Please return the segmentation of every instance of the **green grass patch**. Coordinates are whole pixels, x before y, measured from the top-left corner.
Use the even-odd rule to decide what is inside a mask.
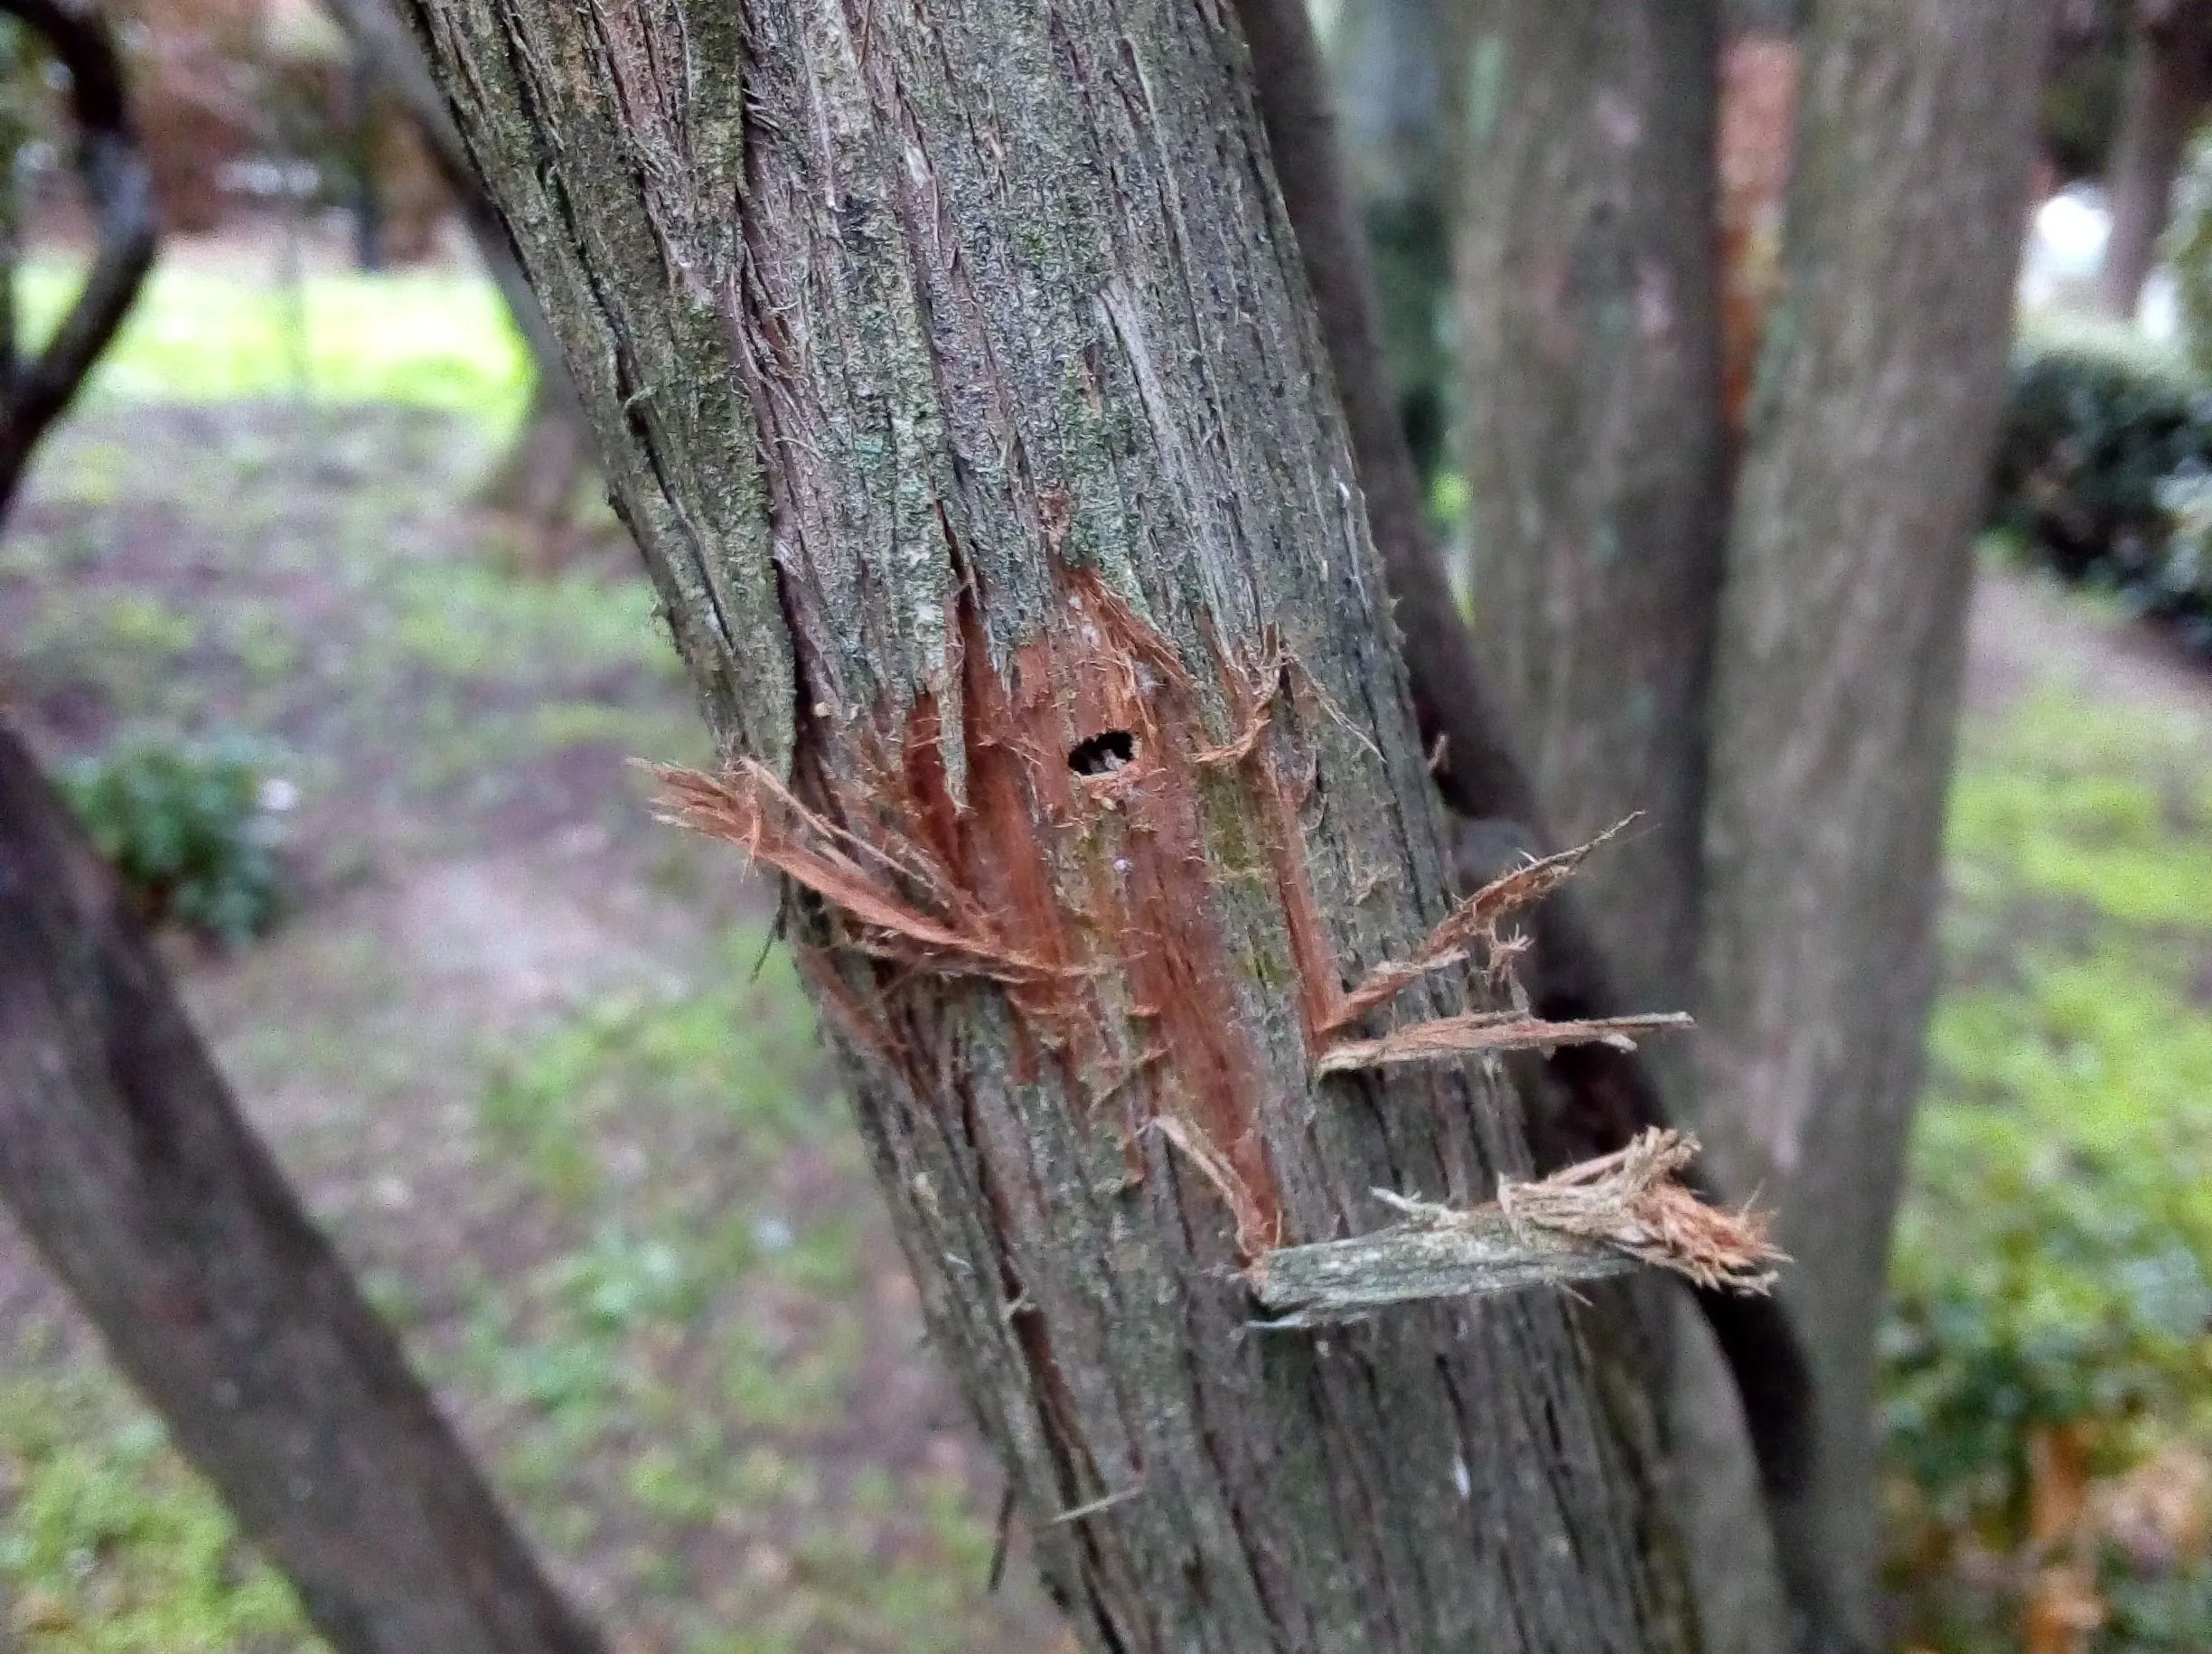
[[[513,675],[565,676],[631,666],[674,678],[681,668],[655,619],[656,599],[643,579],[611,579],[591,569],[576,569],[543,580],[520,579],[478,561],[443,559],[408,564],[389,576],[395,644],[410,660],[453,676]]]
[[[284,1580],[244,1546],[219,1499],[167,1444],[161,1426],[102,1368],[88,1367],[65,1372],[24,1374],[0,1380],[0,1461],[11,1490],[0,1519],[0,1566],[26,1654],[269,1654],[317,1648]]]
[[[2063,1430],[2087,1445],[2093,1476],[2114,1479],[2166,1451],[2212,1455],[2212,797],[2204,722],[2175,710],[2109,705],[2091,710],[2052,697],[1970,731],[1952,800],[1946,933],[1950,981],[1930,1029],[1930,1072],[1893,1259],[1891,1313],[1884,1334],[1884,1397],[1899,1562],[1891,1581],[1910,1606],[1919,1643],[1952,1654],[2010,1648],[2022,1607],[1998,1568],[1960,1559],[2022,1555],[2039,1436]],[[2212,1571],[2200,1558],[2150,1567],[2105,1546],[2096,1586],[2111,1614],[2093,1646],[2102,1654],[2199,1648]]]
[[[118,338],[93,374],[90,393],[128,399],[215,401],[303,394],[325,401],[395,401],[468,416],[504,437],[519,421],[531,385],[529,360],[495,288],[475,274],[417,271],[380,275],[317,272],[304,277],[295,294],[275,281],[202,269],[160,266],[150,278]],[[50,257],[31,259],[17,276],[17,294],[27,337],[43,339],[73,299],[81,268]]]

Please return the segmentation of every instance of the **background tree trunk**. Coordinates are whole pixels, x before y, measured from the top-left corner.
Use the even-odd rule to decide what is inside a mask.
[[[1821,1597],[1839,1646],[1872,1647],[1879,1455],[1871,1399],[1885,1266],[1934,980],[1939,846],[1974,540],[2001,396],[2048,5],[2010,0],[1849,0],[1814,6],[1802,37],[1799,117],[1780,300],[1772,318],[1735,505],[1711,705],[1699,1120],[1726,1188],[1757,1189],[1780,1203],[1782,1243],[1797,1261],[1783,1283],[1814,1355],[1822,1435],[1817,1471],[1784,1537],[1784,1561]]]
[[[1525,1154],[1501,1086],[1462,1069],[1317,1080],[1343,984],[1412,948],[1446,905],[1436,822],[1344,435],[1231,25],[1204,5],[975,3],[865,15],[826,5],[575,7],[533,0],[415,0],[421,25],[568,356],[718,736],[761,764],[692,801],[810,888],[790,907],[807,974],[854,1076],[859,1115],[941,1349],[1006,1462],[1047,1577],[1092,1649],[1634,1649],[1688,1647],[1633,1409],[1602,1396],[1554,1299],[1427,1307],[1328,1333],[1256,1333],[1234,1268],[1273,1244],[1374,1227],[1373,1186],[1475,1195]],[[1459,991],[1428,983],[1406,996],[1406,1015],[1459,1004]]]
[[[417,124],[446,185],[459,202],[463,222],[525,344],[536,377],[531,399],[510,451],[483,488],[482,503],[520,517],[553,536],[566,529],[583,481],[595,465],[590,430],[559,344],[522,270],[506,230],[486,193],[428,64],[389,0],[331,0],[332,11],[360,55]]]
[[[2108,315],[2123,319],[2133,317],[2170,214],[2172,188],[2184,160],[2190,136],[2212,96],[2212,7],[2200,0],[2138,0],[2136,25],[2131,33],[2120,112],[2107,183],[2112,224],[2097,282],[2097,304]]]
[[[1502,723],[1527,759],[1535,795],[1572,842],[1641,810],[1645,818],[1578,884],[1623,1006],[1687,1005],[1694,992],[1705,699],[1726,501],[1715,194],[1719,48],[1716,8],[1690,0],[1654,7],[1588,0],[1535,6],[1505,0],[1468,6],[1458,263],[1463,444],[1470,482],[1475,643]],[[1643,1374],[1669,1411],[1673,1471],[1709,1649],[1768,1654],[1783,1641],[1781,1592],[1738,1385],[1706,1329],[1678,1294],[1645,1296],[1641,1307]],[[1692,1103],[1682,1050],[1646,1053],[1679,1120]]]
[[[1340,11],[1329,50],[1345,168],[1372,253],[1381,342],[1405,437],[1422,490],[1421,503],[1444,458],[1449,423],[1449,353],[1444,335],[1449,298],[1451,205],[1447,183],[1445,118],[1448,30],[1443,0],[1363,0]]]
[[[290,1578],[311,1621],[342,1654],[599,1654],[605,1645],[553,1591],[336,1254],[307,1219],[268,1152],[242,1121],[114,882],[13,732],[0,725],[0,1194],[100,1332],[116,1363],[163,1416],[178,1448],[211,1479],[243,1527]]]
[[[1726,497],[1714,228],[1718,39],[1715,6],[1701,0],[1648,6],[1589,0],[1529,6],[1504,0],[1472,7],[1459,262],[1460,322],[1476,651],[1558,832],[1579,842],[1636,810],[1645,814],[1626,841],[1594,864],[1582,891],[1623,993],[1632,1005],[1682,1005],[1694,981],[1703,717]]]

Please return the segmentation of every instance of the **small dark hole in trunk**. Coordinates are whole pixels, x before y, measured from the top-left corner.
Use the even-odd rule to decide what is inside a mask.
[[[1082,775],[1098,775],[1117,770],[1134,759],[1135,744],[1132,733],[1123,730],[1110,730],[1084,738],[1069,751],[1068,761],[1071,769]]]

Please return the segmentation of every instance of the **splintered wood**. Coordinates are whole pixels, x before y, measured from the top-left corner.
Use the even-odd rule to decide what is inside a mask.
[[[766,863],[833,904],[857,924],[863,948],[878,955],[932,968],[942,973],[980,975],[1008,982],[1034,981],[1051,973],[1049,968],[1007,945],[973,900],[913,844],[870,845],[806,808],[761,764],[744,758],[724,778],[670,766],[648,766],[660,785],[662,820],[740,846],[753,860]],[[904,874],[939,899],[943,914],[935,917],[895,897],[862,863],[863,859]]]
[[[1282,1106],[1239,1013],[1219,921],[1203,790],[1210,775],[1241,790],[1280,917],[1311,1085],[1384,1067],[1598,1041],[1618,1045],[1691,1020],[1675,1013],[1555,1022],[1534,1016],[1513,973],[1526,939],[1502,923],[1551,896],[1607,838],[1513,869],[1460,902],[1405,959],[1382,963],[1348,988],[1307,872],[1297,806],[1275,752],[1286,709],[1339,718],[1276,639],[1246,655],[1217,652],[1228,729],[1216,734],[1197,712],[1192,678],[1158,636],[1093,576],[1064,573],[1070,623],[1026,647],[1002,680],[971,613],[961,610],[963,790],[951,788],[934,698],[922,697],[886,757],[864,756],[857,783],[811,808],[762,764],[742,759],[720,775],[657,767],[662,811],[670,821],[732,843],[822,898],[849,946],[899,968],[886,981],[979,977],[998,984],[1022,1024],[1083,1084],[1096,1118],[1115,1117],[1135,1173],[1148,1137],[1167,1143],[1233,1218],[1236,1264],[1279,1326],[1313,1324],[1410,1301],[1592,1278],[1646,1264],[1674,1270],[1706,1286],[1765,1291],[1776,1258],[1757,1217],[1712,1210],[1673,1179],[1695,1144],[1663,1132],[1539,1182],[1502,1184],[1495,1203],[1462,1212],[1380,1193],[1400,1221],[1355,1238],[1285,1248],[1286,1215],[1265,1139],[1269,1113]],[[803,961],[847,1033],[886,1060],[900,1057],[895,1029],[818,954]],[[1509,1008],[1386,1021],[1408,988],[1444,973],[1483,981]]]
[[[1400,1222],[1355,1237],[1270,1251],[1245,1273],[1272,1327],[1307,1327],[1360,1318],[1393,1304],[1560,1285],[1627,1273],[1640,1264],[1667,1268],[1707,1287],[1757,1293],[1771,1290],[1776,1264],[1787,1260],[1768,1240],[1767,1219],[1749,1211],[1729,1214],[1706,1205],[1674,1179],[1698,1151],[1694,1139],[1654,1128],[1619,1151],[1573,1166],[1540,1181],[1502,1181],[1497,1200],[1465,1211],[1375,1189],[1375,1198],[1401,1215]]]
[[[1591,853],[1623,830],[1626,821],[1581,846],[1514,868],[1466,898],[1429,935],[1411,960],[1379,965],[1357,987],[1338,995],[1319,1021],[1326,1038],[1314,1064],[1317,1074],[1329,1075],[1420,1061],[1459,1060],[1471,1054],[1599,1042],[1632,1049],[1636,1035],[1692,1025],[1686,1013],[1657,1013],[1590,1020],[1551,1021],[1532,1015],[1513,975],[1513,964],[1526,944],[1523,937],[1500,937],[1499,921],[1545,898],[1567,881]],[[1509,993],[1515,1008],[1509,1011],[1467,1013],[1407,1025],[1373,1038],[1354,1039],[1343,1035],[1349,1024],[1385,1005],[1406,988],[1438,971],[1469,963]]]

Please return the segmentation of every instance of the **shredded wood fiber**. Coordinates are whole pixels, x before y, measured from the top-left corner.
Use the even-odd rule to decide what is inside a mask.
[[[1653,1128],[1621,1151],[1570,1167],[1540,1181],[1502,1181],[1497,1201],[1463,1210],[1376,1190],[1377,1198],[1401,1216],[1400,1222],[1360,1236],[1267,1252],[1246,1275],[1272,1327],[1310,1326],[1358,1318],[1392,1304],[1555,1285],[1624,1273],[1641,1264],[1668,1268],[1704,1286],[1765,1293],[1785,1257],[1768,1240],[1767,1219],[1748,1211],[1728,1213],[1708,1206],[1674,1179],[1698,1151],[1694,1138]]]

